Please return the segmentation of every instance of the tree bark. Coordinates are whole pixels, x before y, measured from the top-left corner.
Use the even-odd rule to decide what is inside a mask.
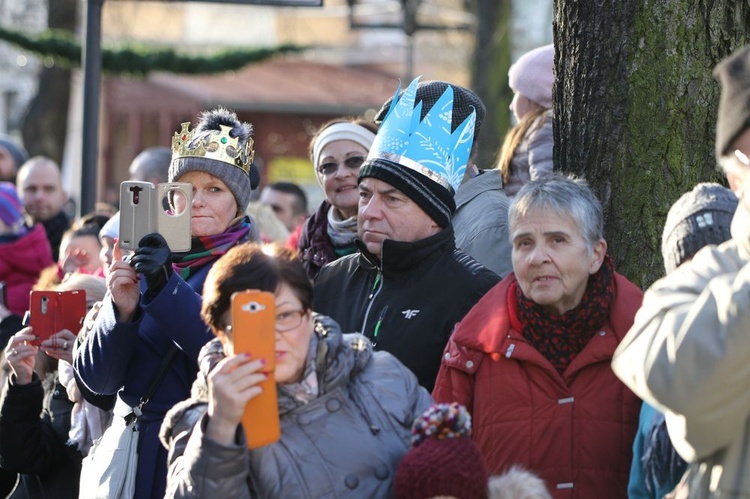
[[[54,65],[45,64],[41,69],[37,93],[30,103],[22,124],[22,133],[24,144],[30,155],[43,155],[51,158],[59,164],[62,160],[66,134],[71,82],[70,70]],[[48,10],[48,26],[52,29],[59,29],[74,32],[77,24],[78,0],[50,0]]]
[[[554,92],[554,158],[556,169],[584,176],[602,202],[605,214],[605,236],[617,270],[644,288],[664,274],[661,252],[661,231],[669,208],[678,197],[699,182],[723,181],[713,156],[716,116],[720,89],[711,72],[716,63],[735,49],[750,41],[750,4],[725,0],[694,2],[690,0],[625,0],[618,2],[567,0],[556,0],[554,26],[556,82]]]
[[[511,45],[510,36],[511,0],[474,0],[473,12],[476,12],[477,26],[476,39],[472,62],[472,89],[479,95],[486,107],[486,114],[478,139],[478,155],[476,163],[480,168],[494,168],[497,152],[510,122],[508,105],[512,99],[512,93],[508,84],[508,72],[511,62]]]

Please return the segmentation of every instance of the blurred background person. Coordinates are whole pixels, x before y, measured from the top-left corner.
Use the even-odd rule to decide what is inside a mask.
[[[144,237],[129,262],[123,261],[115,254],[107,280],[108,291],[94,326],[76,353],[74,364],[76,374],[88,390],[99,395],[117,395],[114,418],[124,418],[140,403],[153,377],[162,365],[167,365],[166,374],[138,417],[139,447],[135,498],[163,498],[166,482],[167,451],[159,444],[158,431],[165,413],[176,403],[187,398],[198,371],[197,359],[200,348],[213,337],[200,317],[202,284],[212,265],[233,246],[241,244],[249,239],[250,223],[244,213],[258,178],[252,162],[251,124],[240,122],[234,112],[221,108],[203,112],[195,129],[174,133],[173,157],[169,172],[169,182],[187,182],[193,185],[190,251],[173,255],[162,235],[154,233]],[[183,208],[176,197],[175,209],[179,212]],[[218,149],[213,152],[206,150],[210,143]],[[221,126],[229,129],[228,136],[223,134]]]
[[[168,178],[169,167],[171,162],[172,150],[168,147],[158,146],[160,147],[151,147],[143,150],[132,160],[129,169],[129,180],[150,182],[155,185],[166,182]]]
[[[21,146],[11,137],[4,134],[0,134],[0,181],[15,183],[17,172],[21,166],[28,158],[28,154],[25,149]]]
[[[271,207],[258,201],[249,203],[246,213],[252,220],[251,233],[251,240],[256,241],[261,241],[267,243],[275,242],[284,243],[289,239],[290,235],[289,231],[282,221],[276,215]]]
[[[35,156],[22,165],[18,172],[16,183],[18,194],[22,200],[26,213],[36,222],[42,223],[44,227],[52,249],[53,260],[58,262],[60,246],[63,235],[71,226],[71,221],[63,209],[66,199],[66,195],[62,188],[60,170],[59,166],[51,159],[41,156]]]
[[[4,470],[19,473],[19,482],[10,499],[52,498],[78,498],[79,480],[82,456],[75,446],[68,441],[73,403],[68,400],[65,389],[59,379],[58,361],[72,362],[72,354],[77,332],[62,330],[54,333],[38,347],[30,343],[37,337],[32,327],[26,327],[12,337],[4,352],[3,367],[10,371],[10,376],[3,380],[3,393],[0,402],[0,465]],[[87,305],[91,307],[104,293],[103,279],[95,276],[78,275],[53,288],[62,291],[81,289],[86,292]]]
[[[733,193],[739,200],[730,225],[731,239],[717,246],[708,245],[649,287],[635,322],[615,354],[611,367],[617,376],[647,402],[663,412],[672,446],[690,464],[678,489],[691,497],[750,497],[750,476],[748,469],[750,450],[750,407],[747,388],[748,344],[748,314],[750,291],[748,272],[750,251],[750,44],[738,49],[719,63],[714,70],[714,75],[721,84],[721,95],[717,115],[715,155]],[[725,223],[723,218],[707,212],[688,219],[693,224],[706,225],[709,219],[717,225]],[[665,259],[665,267],[678,260],[671,251],[669,260]]]
[[[548,489],[566,497],[626,497],[633,438],[636,431],[640,401],[613,373],[607,361],[632,323],[643,297],[640,289],[616,272],[603,237],[603,214],[601,204],[583,180],[550,175],[525,184],[511,204],[509,218],[513,249],[513,272],[485,294],[456,327],[445,351],[433,394],[437,402],[457,401],[471,410],[474,436],[493,475],[517,464],[544,478]]]
[[[362,118],[338,118],[323,124],[312,139],[310,145],[310,157],[318,180],[325,194],[325,199],[314,214],[307,220],[302,230],[297,248],[309,276],[314,279],[323,266],[343,256],[356,252],[354,241],[357,236],[357,216],[359,197],[357,176],[373,142],[377,131],[377,125]]]
[[[1,304],[12,314],[23,316],[29,305],[29,292],[36,283],[42,270],[52,264],[51,248],[42,224],[34,224],[24,215],[22,206],[14,185],[8,182],[0,182],[0,282],[4,283],[4,296],[5,302]],[[4,341],[7,341],[10,335],[3,335]]]
[[[732,219],[738,204],[738,199],[731,190],[714,183],[701,183],[680,197],[669,210],[663,231],[661,247],[666,273],[671,273],[683,263],[690,260],[705,245],[718,245],[731,238],[730,228]],[[638,429],[633,446],[633,458],[628,489],[629,499],[651,498],[660,499],[676,487],[688,465],[675,451],[668,434],[664,414],[649,403],[643,402],[641,410]]]
[[[290,233],[294,233],[304,222],[308,218],[307,197],[305,193],[297,184],[290,182],[275,182],[267,186],[261,191],[260,202],[265,205],[269,206],[286,227]]]
[[[499,155],[497,168],[502,172],[504,192],[512,198],[526,182],[536,179],[553,171],[553,134],[552,93],[554,82],[554,46],[550,44],[538,48],[524,54],[509,69],[509,85],[514,93],[510,108],[518,123],[506,135]]]
[[[113,253],[116,242],[119,237],[120,215],[118,211],[103,225],[98,235],[101,248],[99,255],[99,258],[105,275],[107,274],[113,259]]]
[[[108,410],[103,410],[98,406],[84,400],[84,395],[75,379],[72,361],[75,352],[91,329],[106,292],[106,284],[104,278],[80,273],[72,274],[58,289],[80,289],[86,291],[87,315],[70,349],[70,355],[58,360],[58,373],[60,385],[64,387],[69,401],[73,403],[68,440],[68,445],[74,445],[85,458],[94,441],[101,436],[111,421],[112,416],[111,409],[112,399],[107,400]],[[102,400],[94,398],[95,401],[101,405]]]
[[[344,334],[335,322],[312,311],[313,287],[294,251],[283,247],[246,244],[232,249],[214,265],[205,283],[202,316],[217,337],[202,350],[200,375],[193,389],[194,397],[173,408],[161,429],[162,442],[169,447],[170,469],[167,497],[217,498],[229,495],[236,497],[295,498],[334,496],[389,497],[393,495],[393,478],[396,467],[409,446],[410,422],[433,402],[411,372],[390,354],[373,351],[370,341],[358,334]],[[248,451],[240,421],[247,401],[261,393],[258,384],[268,376],[260,371],[265,359],[233,351],[233,336],[242,332],[233,327],[230,307],[232,294],[251,288],[275,293],[275,380],[277,384],[281,434],[280,441]]]

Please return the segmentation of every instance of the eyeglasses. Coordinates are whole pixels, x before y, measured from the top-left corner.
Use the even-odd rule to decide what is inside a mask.
[[[331,161],[318,166],[317,171],[324,176],[329,176],[335,174],[338,170],[340,163]],[[360,169],[366,158],[362,156],[353,156],[345,159],[343,162],[344,166],[349,169],[354,171]]]
[[[734,151],[734,155],[737,160],[741,163],[746,166],[750,166],[750,158],[744,153],[738,149]]]
[[[303,317],[307,314],[307,310],[294,310],[292,311],[282,312],[277,314],[275,318],[275,330],[282,333],[287,332],[298,327],[302,322]],[[233,325],[227,325],[222,328],[226,334],[231,335],[233,332]]]

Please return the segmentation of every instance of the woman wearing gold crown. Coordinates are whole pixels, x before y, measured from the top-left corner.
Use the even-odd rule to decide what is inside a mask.
[[[107,281],[108,292],[93,331],[78,350],[75,360],[76,373],[88,389],[98,394],[117,394],[115,418],[124,418],[139,404],[142,414],[136,423],[139,433],[137,469],[134,498],[164,497],[168,454],[158,441],[158,432],[165,413],[176,403],[188,397],[191,385],[198,372],[197,357],[202,346],[213,337],[200,317],[202,287],[209,270],[217,259],[231,248],[250,239],[250,221],[243,215],[252,190],[257,185],[258,175],[252,164],[251,124],[240,122],[234,113],[222,108],[202,113],[198,126],[191,132],[186,123],[173,139],[169,182],[189,182],[193,187],[191,214],[192,247],[188,253],[172,254],[162,235],[154,233],[144,237],[129,262],[114,258]],[[144,405],[142,397],[155,385],[152,395]],[[157,374],[163,369],[165,373],[159,382]]]

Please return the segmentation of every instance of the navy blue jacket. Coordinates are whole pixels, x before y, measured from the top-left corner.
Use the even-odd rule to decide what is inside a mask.
[[[174,272],[161,292],[151,300],[147,299],[143,280],[140,306],[132,323],[119,322],[110,296],[106,295],[94,327],[77,351],[73,364],[78,376],[93,393],[104,395],[118,393],[118,397],[131,406],[137,405],[171,346],[176,343],[180,350],[172,362],[163,380],[146,406],[138,424],[139,433],[139,458],[135,498],[162,498],[165,492],[168,455],[158,439],[159,428],[166,412],[175,404],[189,397],[191,385],[198,373],[197,357],[201,347],[214,337],[200,317],[202,285],[212,264],[208,264],[196,271],[186,282]]]

